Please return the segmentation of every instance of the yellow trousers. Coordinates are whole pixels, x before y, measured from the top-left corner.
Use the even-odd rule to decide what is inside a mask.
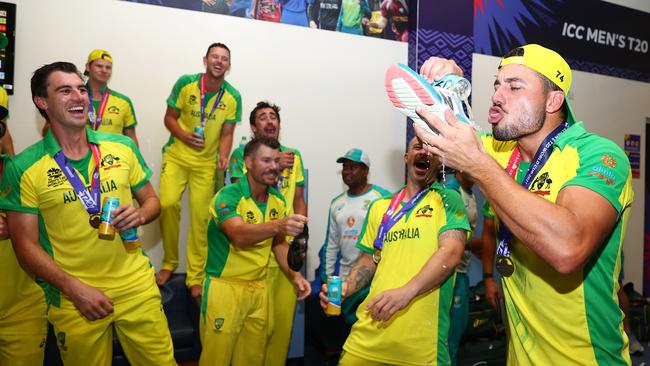
[[[105,318],[91,322],[81,315],[70,300],[62,298],[60,307],[50,306],[48,313],[48,319],[53,325],[62,360],[66,366],[108,366],[112,365],[113,341],[113,327],[117,333],[121,346],[131,365],[135,366],[164,365],[176,365],[173,353],[173,348],[167,320],[162,307],[160,293],[153,280],[151,286],[147,291],[137,296],[118,303],[114,303],[114,312]]]
[[[285,365],[289,348],[296,304],[297,295],[293,285],[279,267],[273,254],[269,260],[274,262],[269,266],[268,271],[267,280],[269,292],[269,336],[264,366],[281,366]]]
[[[207,224],[210,217],[208,205],[215,192],[215,182],[216,164],[198,167],[193,167],[165,153],[163,157],[160,181],[160,195],[161,211],[159,220],[163,244],[164,254],[162,268],[173,271],[177,268],[179,260],[179,229],[181,205],[181,197],[186,188],[189,187],[190,224],[187,242],[187,271],[186,283],[188,287],[195,285],[202,285],[205,276],[204,271],[207,255]]]

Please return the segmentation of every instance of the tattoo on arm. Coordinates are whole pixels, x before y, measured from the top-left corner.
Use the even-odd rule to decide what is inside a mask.
[[[451,230],[446,230],[446,231],[439,235],[439,243],[441,243],[447,240],[457,240],[463,243],[467,242],[467,231],[459,229],[449,229]]]
[[[349,279],[350,288],[348,291],[349,294],[353,293],[359,290],[371,282],[375,269],[365,265],[363,265],[357,268],[357,269]]]

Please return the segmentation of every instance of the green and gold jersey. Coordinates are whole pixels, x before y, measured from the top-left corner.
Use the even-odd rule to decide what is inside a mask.
[[[294,151],[294,166],[283,169],[281,173],[281,186],[279,191],[285,199],[287,206],[288,216],[294,213],[293,203],[295,198],[296,186],[304,186],[304,167],[300,152],[296,149],[280,145],[280,151]],[[230,157],[229,168],[231,177],[240,179],[245,175],[247,170],[244,161],[244,147],[241,146],[234,150]]]
[[[53,157],[61,149],[50,129],[45,137],[19,154],[5,167],[1,184],[0,209],[37,215],[39,226],[39,243],[61,269],[85,283],[101,290],[116,303],[123,298],[142,293],[149,288],[153,279],[153,270],[148,259],[139,248],[135,253],[126,251],[118,233],[113,240],[98,239],[98,230],[90,226],[88,214],[72,186]],[[131,139],[122,135],[99,133],[86,128],[88,141],[99,146],[101,157],[100,167],[101,199],[108,197],[119,198],[121,204],[132,204],[132,193],[148,182],[151,172]],[[70,162],[87,188],[95,166],[90,150],[84,159]],[[58,307],[60,303],[60,294],[54,287],[45,285],[48,302]]]
[[[13,315],[34,307],[37,304],[45,302],[44,292],[36,283],[22,268],[18,262],[10,239],[0,240],[0,274],[4,280],[0,282],[0,316],[0,320],[7,319]],[[8,158],[6,155],[0,155],[0,165],[5,166]]]
[[[224,80],[222,86],[224,92],[219,103],[212,114],[213,107],[219,92],[205,94],[205,117],[207,122],[204,129],[205,137],[205,144],[202,150],[198,151],[186,145],[171,135],[169,140],[163,149],[163,153],[170,154],[194,166],[210,163],[214,164],[218,157],[218,150],[222,127],[224,123],[234,124],[240,121],[242,112],[240,92]],[[181,76],[175,84],[167,100],[167,104],[180,114],[177,120],[180,127],[185,131],[190,133],[194,132],[194,128],[201,125],[201,115],[200,80],[203,73]]]
[[[419,203],[405,214],[385,235],[383,243],[382,257],[371,283],[369,294],[357,310],[358,321],[354,324],[344,348],[348,352],[366,359],[388,364],[411,365],[445,365],[450,364],[447,342],[450,310],[452,301],[454,276],[451,276],[437,288],[416,298],[404,309],[395,314],[388,323],[374,321],[364,308],[369,300],[386,290],[401,287],[415,276],[439,247],[438,238],[442,232],[452,229],[469,230],[463,202],[458,192],[444,188],[438,183],[433,183]],[[392,195],[375,200],[370,206],[357,247],[368,253],[373,253],[373,246],[379,227],[392,199]]]
[[[551,202],[555,202],[559,193],[564,187],[578,185],[599,193],[618,211],[619,217],[611,233],[595,252],[582,270],[569,275],[563,275],[557,272],[547,263],[529,250],[516,238],[510,246],[514,269],[512,277],[503,277],[503,288],[509,322],[509,365],[630,365],[627,339],[622,324],[623,315],[617,303],[618,277],[621,265],[620,255],[633,197],[630,166],[627,156],[615,143],[585,130],[582,123],[576,123],[560,135],[547,162],[532,181],[530,191]],[[484,147],[502,167],[506,167],[516,143],[496,141],[490,135],[482,136]],[[521,182],[530,164],[522,162],[517,173],[517,181]]]
[[[110,88],[109,96],[103,114],[100,126],[98,127],[97,131],[107,133],[123,134],[123,131],[128,128],[135,128],[137,122],[134,109],[130,98]],[[101,99],[106,89],[106,87],[101,90],[100,100],[93,100],[90,89],[88,87],[89,97],[93,104],[93,109],[96,117],[100,108],[102,101]]]
[[[273,188],[269,186],[267,202],[262,203],[255,201],[251,195],[248,179],[245,174],[238,182],[225,186],[215,195],[210,204],[210,211],[212,216],[208,224],[208,255],[206,267],[206,273],[211,276],[228,279],[245,280],[259,280],[266,277],[268,263],[273,241],[273,236],[246,249],[235,247],[230,240],[222,230],[221,225],[224,221],[233,217],[241,217],[246,224],[259,224],[286,217],[286,205],[283,197]]]

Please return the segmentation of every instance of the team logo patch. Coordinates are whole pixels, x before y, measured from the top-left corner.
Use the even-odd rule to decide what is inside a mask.
[[[67,346],[65,345],[66,337],[65,333],[63,332],[59,332],[57,335],[57,341],[59,345],[59,348],[65,351],[67,351]]]
[[[109,114],[119,114],[120,110],[119,108],[115,106],[112,106],[108,108],[107,111]]]
[[[193,105],[197,103],[197,97],[194,95],[190,95],[188,102],[188,104]]]
[[[465,216],[465,212],[461,210],[455,213],[455,218],[456,220],[460,220]]]
[[[121,165],[120,163],[119,165],[120,158],[111,154],[108,154],[103,157],[100,166],[105,170],[107,170],[120,167]]]
[[[615,168],[616,166],[616,160],[611,155],[605,154],[601,156],[601,159],[604,165],[610,168]]]
[[[277,219],[279,215],[278,211],[274,208],[273,207],[270,211],[269,216],[271,220],[273,220]]]
[[[222,216],[226,215],[231,212],[230,208],[228,208],[226,203],[225,201],[221,201],[218,205],[217,214],[220,216]]]
[[[416,211],[416,217],[424,217],[428,218],[432,217],[433,209],[429,204],[427,204]]]
[[[356,219],[355,221],[354,217],[348,217],[346,221],[346,223],[348,226],[349,227],[353,227],[354,223],[355,225]]]
[[[67,179],[65,177],[61,169],[57,168],[52,168],[47,171],[48,182],[47,185],[49,187],[56,187],[61,185],[65,183]]]
[[[550,187],[553,182],[550,176],[549,172],[544,172],[535,179],[532,183],[530,188],[532,192],[542,196],[550,195]]]
[[[224,323],[224,318],[216,318],[214,322],[214,330],[217,331],[221,331],[221,329]]]
[[[232,158],[231,161],[232,164],[236,164],[237,163],[237,159],[236,158]]]
[[[248,224],[252,224],[256,223],[256,219],[254,214],[252,211],[248,211],[247,213],[246,211],[246,223]]]

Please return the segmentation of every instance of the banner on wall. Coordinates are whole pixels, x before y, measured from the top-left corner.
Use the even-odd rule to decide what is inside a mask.
[[[474,36],[476,52],[500,57],[515,47],[530,43],[538,43],[555,50],[563,56],[574,70],[578,70],[646,82],[650,81],[650,14],[629,8],[598,0],[572,1],[568,0],[474,0]]]
[[[624,150],[629,160],[633,179],[640,179],[640,156],[641,136],[636,134],[625,134],[624,139]]]
[[[377,38],[407,42],[408,34],[409,7],[407,0],[120,0],[125,1],[149,4],[239,17],[340,32]]]

